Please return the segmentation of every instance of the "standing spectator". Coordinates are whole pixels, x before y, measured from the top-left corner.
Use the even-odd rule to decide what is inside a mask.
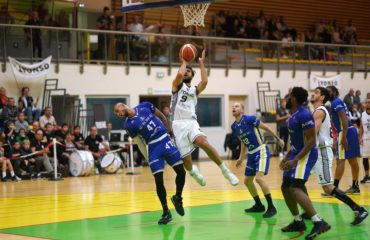
[[[353,102],[359,106],[361,106],[361,92],[360,90],[356,90]],[[361,112],[361,109],[360,110]]]
[[[32,42],[33,56],[35,56],[36,49],[39,58],[42,58],[42,48],[41,33],[41,29],[37,28],[25,28],[25,33],[28,40]],[[31,14],[31,18],[24,24],[26,25],[37,26],[41,26],[41,23],[39,19],[38,12],[34,10],[33,10]]]
[[[5,156],[9,159],[11,159],[11,161],[15,174],[12,178],[13,181],[19,181],[21,180],[20,175],[21,177],[21,165],[22,161],[20,157],[21,156],[20,151],[20,143],[16,141],[12,141],[14,142],[11,142],[11,147],[9,151],[7,152],[7,156]]]
[[[102,145],[107,149],[109,149],[109,147],[104,141],[103,143],[103,139],[99,134],[98,136],[98,131],[96,126],[92,126],[90,129],[90,135],[86,137],[85,142],[84,140],[85,146],[85,150],[90,151],[92,154],[94,158],[95,162],[95,166],[97,167],[96,172],[98,174],[102,172],[101,169],[101,165],[100,165],[102,154],[100,151],[100,144],[104,144]]]
[[[356,45],[357,43],[356,27],[355,26],[354,27],[351,19],[349,19],[347,23],[347,25],[344,30],[344,39],[346,43],[352,45]]]
[[[78,149],[83,149],[83,145],[85,140],[83,135],[82,135],[80,126],[79,125],[75,125],[73,129],[74,142],[77,144]]]
[[[354,123],[359,119],[361,118],[361,114],[358,109],[358,106],[355,102],[352,109],[351,118],[352,123]]]
[[[16,121],[15,122],[15,129],[16,133],[18,133],[20,129],[24,129],[27,134],[29,130],[29,125],[27,121],[25,121],[25,116],[23,112],[19,112],[21,113],[18,113],[18,117]]]
[[[22,91],[22,95],[19,99],[19,103],[22,107],[21,108],[23,112],[27,115],[27,120],[31,125],[33,122],[33,120],[39,121],[40,116],[41,114],[41,110],[38,108],[36,108],[39,98],[36,98],[36,102],[30,95],[29,97],[29,91],[30,91],[29,87],[23,87],[21,93]]]
[[[288,32],[287,31],[284,35],[284,36],[281,41],[282,41],[281,47],[282,45],[282,58],[287,58],[291,56],[292,46],[293,39],[292,38],[291,34]]]
[[[30,175],[31,179],[38,177],[36,178],[38,178],[41,176],[39,167],[36,163],[34,156],[29,156],[27,155],[32,154],[32,152],[30,140],[26,139],[23,143],[20,151],[25,163],[26,169],[26,170]]]
[[[8,103],[6,106],[5,105],[1,114],[1,119],[3,123],[2,128],[6,126],[8,121],[10,121],[15,122],[18,114],[18,109],[15,105],[15,100],[14,98],[10,98],[8,99]]]
[[[7,178],[7,174],[6,172],[7,168],[8,168],[11,174],[11,178],[14,179],[15,179],[15,173],[13,169],[12,164],[9,158],[7,158],[3,155],[5,155],[5,151],[3,147],[3,141],[0,141],[0,163],[2,167],[2,180],[3,182],[10,181],[12,180]]]
[[[53,125],[53,127],[57,125],[57,123],[54,116],[52,114],[52,108],[50,106],[46,106],[44,110],[44,115],[41,116],[39,120],[40,124],[40,126],[44,131],[46,123],[49,123]]]
[[[352,112],[352,108],[354,103],[354,91],[351,87],[347,95],[346,94],[343,100],[347,107],[350,112]]]
[[[36,131],[36,132],[34,141],[31,142],[31,146],[32,152],[38,152],[35,156],[36,163],[38,166],[40,170],[42,165],[48,173],[49,175],[53,175],[53,168],[48,156],[46,155],[49,153],[49,149],[47,146],[46,142],[43,142],[43,131],[40,129]]]
[[[2,110],[4,106],[6,106],[8,102],[8,97],[6,95],[6,89],[4,87],[0,87],[0,110]]]
[[[96,24],[96,28],[100,30],[113,30],[113,24],[112,20],[110,16],[110,10],[107,6],[103,8],[103,14],[97,19]],[[106,49],[108,50],[108,46],[105,45],[107,44],[108,45],[109,41],[108,37],[109,36],[104,33],[99,33],[98,36],[98,45],[97,58],[100,59],[104,59],[106,54],[107,54]]]
[[[286,99],[281,99],[281,103],[279,108],[277,110],[276,121],[277,119],[277,129],[278,127],[279,137],[284,140],[284,145],[283,149],[280,149],[279,153],[279,157],[282,158],[284,158],[283,157],[287,151],[287,147],[289,136],[289,134],[287,122],[290,116],[290,114],[287,108],[286,107]]]

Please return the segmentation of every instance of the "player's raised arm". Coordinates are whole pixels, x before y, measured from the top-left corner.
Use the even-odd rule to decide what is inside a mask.
[[[186,72],[186,67],[188,63],[183,59],[182,59],[180,55],[180,59],[182,60],[182,65],[181,65],[175,78],[172,83],[172,92],[176,92],[180,89],[178,89],[183,80],[183,78]]]
[[[199,63],[201,78],[201,82],[198,84],[197,89],[197,95],[198,95],[206,88],[208,81],[208,77],[207,72],[205,68],[204,62],[205,58],[205,53],[206,53],[205,49],[203,49],[201,58],[199,58]]]

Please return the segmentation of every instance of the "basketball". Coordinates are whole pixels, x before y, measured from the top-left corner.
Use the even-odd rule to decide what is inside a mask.
[[[193,44],[186,44],[182,46],[180,50],[180,55],[185,61],[190,62],[192,61],[197,57],[198,53],[197,49],[196,48]]]

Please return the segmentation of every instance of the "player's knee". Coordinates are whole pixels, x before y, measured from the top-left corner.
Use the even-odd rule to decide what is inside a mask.
[[[251,184],[252,182],[253,184],[254,176],[246,176],[244,180],[244,184],[247,185]]]
[[[159,172],[155,174],[154,175],[155,181],[157,188],[163,186],[164,186],[163,176],[163,172]]]
[[[199,136],[195,139],[194,143],[196,143],[194,144],[201,148],[205,148],[209,146],[209,144],[207,140],[204,136]]]
[[[257,183],[262,183],[264,178],[264,173],[262,172],[258,172],[256,175],[255,179]]]

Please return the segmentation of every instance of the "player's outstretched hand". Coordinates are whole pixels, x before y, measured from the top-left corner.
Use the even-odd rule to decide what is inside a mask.
[[[287,158],[285,158],[280,162],[279,166],[280,170],[284,170],[284,166],[287,161]]]
[[[346,150],[348,150],[348,143],[346,137],[343,137],[341,140],[340,145],[342,145],[342,147]]]
[[[236,167],[239,168],[241,165],[243,161],[243,159],[238,159],[236,163]]]
[[[289,170],[293,168],[297,165],[297,161],[293,160],[289,160],[291,161],[286,161],[284,165],[284,170]]]
[[[205,56],[206,52],[205,47],[202,52],[202,54],[200,58],[199,59],[199,63],[203,63],[205,58]]]
[[[282,139],[278,138],[278,146],[279,144],[280,148],[283,148],[285,143],[284,142]]]

